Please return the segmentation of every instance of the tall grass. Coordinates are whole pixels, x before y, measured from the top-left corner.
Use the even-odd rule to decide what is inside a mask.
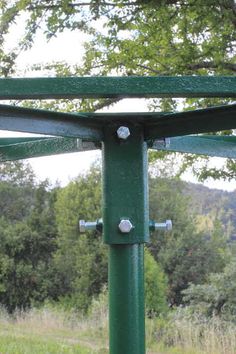
[[[107,330],[107,311],[102,306],[101,299],[98,304],[95,300],[92,306],[89,315],[85,317],[76,312],[70,311],[65,311],[61,308],[50,305],[48,305],[40,309],[32,309],[26,313],[19,312],[14,314],[14,317],[10,317],[4,310],[0,310],[0,353],[17,354],[24,354],[28,353],[41,354],[48,353],[53,354],[68,353],[91,354],[89,353],[104,354],[108,353]]]
[[[108,353],[107,299],[106,294],[102,294],[98,300],[94,300],[88,315],[84,316],[72,311],[69,312],[62,309],[51,306],[46,306],[41,309],[33,309],[26,313],[21,313],[15,314],[14,318],[8,316],[4,310],[0,311],[0,353],[17,354],[29,353],[40,354],[48,353],[52,354],[56,353],[103,354]],[[197,315],[190,315],[183,308],[167,315],[167,318],[146,319],[147,331],[147,354],[236,354],[236,325],[232,323],[223,321],[218,318],[207,319]]]
[[[209,319],[204,318],[199,315],[193,315],[189,316],[184,310],[180,310],[169,316],[168,320],[158,319],[147,320],[147,336],[149,347],[153,350],[163,349],[167,352],[197,354],[236,354],[236,325],[230,322],[223,321],[216,317]]]

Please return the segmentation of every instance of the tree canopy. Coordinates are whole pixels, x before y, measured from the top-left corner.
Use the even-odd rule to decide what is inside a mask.
[[[33,0],[0,0],[0,17],[1,21],[0,36],[0,75],[5,77],[17,75],[16,59],[23,51],[28,50],[34,45],[37,32],[43,33],[48,40],[65,31],[76,31],[80,37],[86,34],[85,51],[82,63],[71,65],[67,63],[49,63],[45,66],[38,64],[33,66],[31,70],[38,70],[47,69],[47,74],[56,76],[73,75],[201,75],[234,75],[236,70],[235,55],[236,20],[236,6],[234,0],[167,0],[150,1],[144,0],[113,0],[107,1],[49,0],[45,1]],[[147,101],[150,109],[165,110],[188,109],[199,107],[205,107],[216,104],[227,103],[227,99],[186,99],[181,101],[174,99],[156,99]],[[55,101],[47,102],[45,107],[69,111],[88,110],[96,110],[115,103],[118,99],[104,99],[100,100],[64,100],[62,104]],[[207,159],[201,161],[200,168],[195,168],[196,175],[203,179],[209,177],[231,179],[235,177],[235,166],[234,161],[228,160],[224,167],[217,170],[213,168],[209,171]],[[8,34],[20,25],[22,35],[15,36],[16,44],[14,48],[6,45],[9,39]],[[181,173],[196,160],[192,155],[186,155]],[[161,155],[155,153],[154,160]]]
[[[101,175],[98,167],[93,167],[85,174],[79,176],[65,187],[58,187],[51,189],[46,181],[39,184],[32,182],[35,178],[30,169],[21,163],[11,163],[1,167],[3,175],[0,185],[1,214],[0,223],[0,303],[13,313],[15,309],[26,309],[31,306],[41,304],[46,300],[56,302],[68,307],[87,311],[93,298],[99,295],[107,281],[107,248],[103,245],[100,233],[93,231],[83,234],[79,232],[79,220],[97,220],[101,215]],[[174,306],[184,303],[182,291],[188,288],[190,282],[196,285],[205,284],[210,273],[220,273],[235,255],[235,245],[236,221],[234,217],[236,208],[235,193],[217,192],[213,190],[211,200],[207,196],[209,192],[207,188],[187,184],[176,179],[168,179],[150,177],[150,218],[161,222],[167,218],[172,219],[174,226],[173,231],[166,233],[160,230],[152,233],[151,242],[146,248],[145,263],[146,310],[149,316],[167,312],[167,302]],[[12,169],[19,178],[19,184],[10,178]],[[28,170],[30,175],[24,172]]]
[[[41,29],[49,39],[67,29],[91,34],[90,41],[86,46],[87,49],[82,67],[85,74],[94,73],[107,74],[113,69],[122,74],[143,75],[151,74],[158,75],[193,74],[207,74],[211,73],[231,74],[236,71],[236,65],[234,60],[236,19],[236,6],[234,0],[212,0],[208,1],[198,0],[168,0],[150,1],[140,0],[128,1],[112,0],[108,2],[93,0],[84,2],[67,0],[61,1],[57,0],[41,1],[22,0],[8,1],[2,0],[0,5],[1,15],[1,39],[2,45],[7,38],[7,34],[20,15],[26,16],[24,36],[18,41],[18,48],[7,54],[2,47],[2,63],[15,59],[20,50],[29,48],[33,45],[35,34]],[[8,74],[12,69],[4,72]]]

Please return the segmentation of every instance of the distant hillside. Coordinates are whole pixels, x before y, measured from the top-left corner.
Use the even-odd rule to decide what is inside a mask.
[[[236,240],[236,191],[230,192],[223,191],[216,189],[211,189],[200,184],[196,184],[183,182],[182,188],[182,192],[189,198],[190,210],[199,215],[209,216],[209,218],[216,219],[222,223],[224,230],[225,235],[232,240]]]

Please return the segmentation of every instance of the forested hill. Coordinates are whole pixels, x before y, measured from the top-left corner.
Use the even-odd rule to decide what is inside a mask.
[[[209,213],[212,209],[218,205],[219,202],[222,207],[222,202],[227,209],[236,209],[236,190],[232,192],[229,192],[217,189],[213,189],[206,187],[201,184],[188,183],[184,183],[184,188],[183,190],[185,194],[190,196],[192,200],[192,204],[194,208],[197,212],[201,214],[205,214]]]
[[[199,216],[199,223],[201,220],[204,224],[205,219],[205,225],[202,225],[203,228],[207,223],[210,228],[212,221],[217,220],[222,223],[224,230],[224,234],[232,240],[236,240],[236,191],[230,192],[225,191],[216,189],[211,189],[200,184],[196,184],[183,182],[182,190],[183,194],[188,197],[191,211]]]

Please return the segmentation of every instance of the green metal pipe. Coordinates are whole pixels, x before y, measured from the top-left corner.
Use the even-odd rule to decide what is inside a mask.
[[[135,244],[131,245],[109,245],[109,306],[110,310],[109,317],[110,345],[110,354],[145,354],[145,337],[144,282],[144,265],[143,244]]]
[[[138,124],[131,125],[127,123],[125,127],[118,124],[110,124],[104,129],[103,154],[103,232],[104,242],[109,245],[109,318],[110,354],[145,354],[145,327],[144,304],[144,287],[143,244],[149,240],[148,186],[147,171],[147,145],[144,139],[142,126]],[[122,140],[118,134],[120,128],[130,131],[129,135]]]

